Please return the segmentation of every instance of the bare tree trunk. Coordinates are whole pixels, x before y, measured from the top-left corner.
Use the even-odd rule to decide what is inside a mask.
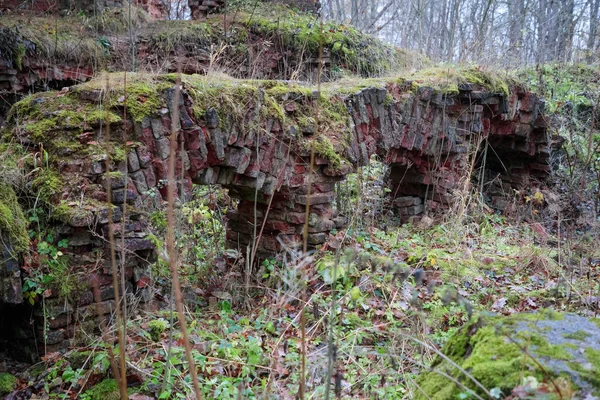
[[[509,4],[509,46],[508,50],[509,60],[511,64],[515,63],[519,60],[521,53],[524,19],[524,0],[511,0]]]
[[[591,0],[589,3],[590,12],[589,23],[590,28],[588,37],[587,42],[587,61],[590,62],[594,59],[594,53],[596,49],[596,44],[599,20],[598,17],[599,8],[600,4],[600,0]]]

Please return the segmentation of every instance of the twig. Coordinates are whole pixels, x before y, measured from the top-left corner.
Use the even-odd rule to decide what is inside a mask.
[[[200,390],[197,373],[188,334],[186,321],[183,309],[183,299],[181,291],[177,267],[177,256],[175,247],[174,232],[175,222],[174,217],[175,185],[175,150],[177,147],[177,125],[179,121],[179,104],[181,80],[181,67],[179,62],[178,68],[178,72],[172,106],[171,129],[168,180],[168,192],[167,199],[168,203],[167,212],[167,245],[169,257],[169,265],[171,272],[178,316],[182,334],[182,338],[189,367],[194,391],[197,400],[202,399],[202,394]]]

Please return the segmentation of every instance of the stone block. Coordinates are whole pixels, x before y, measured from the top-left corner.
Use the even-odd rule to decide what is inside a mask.
[[[204,118],[206,122],[208,128],[213,129],[217,128],[219,125],[219,119],[217,111],[214,107],[212,107],[205,111]]]
[[[85,231],[87,232],[77,232],[71,235],[68,239],[68,245],[71,247],[86,246],[91,244],[92,242],[92,238],[90,232]]]
[[[223,160],[225,156],[225,143],[226,141],[223,133],[220,128],[215,128],[210,130],[210,134],[211,138],[216,154],[216,155],[219,160]]]
[[[135,172],[130,175],[132,180],[136,187],[138,193],[142,194],[142,195],[146,193],[149,189],[147,184],[146,179],[144,172],[145,171],[138,170],[140,171]]]
[[[120,189],[112,191],[112,203],[120,205],[125,201],[129,204],[134,204],[137,199],[139,195],[138,195],[137,191],[130,189],[124,190],[126,189]]]
[[[326,233],[309,233],[307,240],[308,244],[314,245],[318,245],[323,243],[327,240],[328,234]]]
[[[308,231],[311,233],[323,232],[327,232],[327,233],[332,230],[335,226],[335,224],[332,220],[323,218],[319,218],[318,220],[312,221],[309,222],[309,226]]]
[[[147,183],[148,188],[152,188],[156,187],[157,183],[157,179],[153,168],[151,167],[142,170]]]
[[[154,250],[155,248],[154,244],[149,239],[139,238],[125,238],[125,246],[128,250],[133,251],[150,250]]]
[[[305,223],[305,213],[293,212],[287,212],[285,220],[288,222],[294,224],[301,225]]]
[[[242,174],[248,167],[250,163],[251,157],[251,150],[247,148],[228,148],[225,157],[225,165],[232,167],[235,167],[238,174]]]
[[[138,157],[138,160],[140,167],[144,168],[148,167],[151,163],[152,155],[144,145],[137,147],[135,150]]]
[[[136,150],[134,149],[129,152],[127,156],[128,164],[128,168],[129,172],[134,172],[139,170],[140,168],[140,163]]]
[[[157,154],[161,159],[165,160],[169,157],[170,151],[170,142],[168,138],[162,137],[164,138],[157,139],[156,142]]]
[[[417,205],[406,207],[400,208],[398,211],[401,216],[409,216],[418,215],[424,212],[424,205],[420,204],[421,205]]]
[[[164,129],[163,124],[161,119],[154,118],[150,120],[151,129],[155,139],[160,139],[164,137]]]

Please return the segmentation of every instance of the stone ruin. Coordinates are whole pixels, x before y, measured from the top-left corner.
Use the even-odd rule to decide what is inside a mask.
[[[402,222],[450,206],[455,190],[468,186],[473,159],[486,170],[494,184],[488,192],[495,206],[502,207],[502,193],[548,176],[552,143],[543,116],[543,102],[516,84],[506,91],[481,71],[468,71],[474,82],[465,79],[450,88],[399,78],[371,79],[352,84],[329,82],[318,92],[315,86],[303,86],[288,79],[314,80],[320,70],[324,80],[336,80],[335,69],[370,78],[423,61],[346,27],[329,26],[323,34],[323,68],[318,68],[318,49],[296,39],[298,30],[313,40],[320,34],[299,16],[288,31],[280,29],[277,14],[260,20],[260,13],[228,25],[222,16],[206,17],[224,6],[221,0],[187,0],[191,17],[203,21],[187,23],[174,47],[169,17],[169,6],[165,0],[141,0],[137,2],[153,19],[137,29],[133,39],[125,32],[96,30],[72,16],[79,10],[89,14],[113,9],[116,23],[125,0],[4,1],[0,11],[15,23],[0,27],[0,122],[5,122],[0,137],[0,291],[0,349],[20,359],[35,360],[45,353],[67,350],[77,332],[95,332],[99,316],[107,316],[115,309],[108,241],[109,217],[113,222],[119,266],[124,268],[127,290],[149,305],[153,298],[149,265],[156,260],[156,248],[148,236],[148,210],[165,199],[171,132],[176,132],[176,172],[178,190],[185,198],[194,185],[219,184],[240,202],[227,215],[227,245],[244,253],[256,242],[258,257],[276,254],[282,246],[300,248],[309,204],[307,244],[313,249],[325,244],[332,229],[343,229],[347,221],[333,206],[335,185],[377,155],[388,167],[386,181],[392,206]],[[26,205],[29,198],[37,198],[56,234],[55,241],[66,240],[70,271],[82,280],[67,300],[51,289],[41,305],[29,306],[23,298],[23,276],[41,266],[28,256],[28,247],[37,245],[11,231],[11,223],[24,227],[25,219],[17,204]],[[180,98],[175,99],[175,75],[127,74],[127,96],[122,72],[85,83],[104,69],[149,71],[162,64],[165,72],[183,71]],[[32,25],[44,23],[43,16],[57,13],[71,18],[56,37],[29,30]],[[216,64],[219,69],[237,78],[258,78],[267,80],[240,80],[184,74],[207,73],[213,68],[213,43],[229,43]],[[10,168],[20,170],[26,181],[18,185],[11,182]],[[312,10],[313,1],[289,0],[297,8]],[[314,166],[310,165],[310,147],[315,148]],[[14,214],[7,224],[5,210]],[[100,42],[109,37],[109,50]],[[112,139],[107,143],[107,125]]]
[[[124,266],[130,291],[150,302],[148,265],[156,258],[153,243],[147,238],[148,222],[144,209],[160,195],[165,200],[171,132],[176,132],[176,170],[179,192],[188,193],[193,185],[219,184],[240,202],[227,216],[227,243],[243,252],[255,242],[254,232],[264,229],[257,247],[259,255],[273,254],[281,250],[281,242],[293,248],[302,242],[307,202],[310,208],[307,243],[314,249],[326,242],[331,229],[343,229],[346,219],[332,208],[335,184],[368,163],[372,155],[378,155],[389,168],[387,183],[396,213],[405,221],[428,210],[445,209],[452,201],[454,190],[464,187],[475,153],[482,154],[482,139],[488,140],[486,167],[500,175],[506,190],[546,176],[550,170],[551,141],[543,115],[543,102],[534,94],[514,85],[508,93],[494,91],[477,84],[461,84],[456,92],[447,92],[403,79],[371,80],[367,86],[350,89],[325,84],[320,93],[313,88],[287,82],[226,80],[197,76],[183,76],[178,100],[174,75],[151,77],[129,75],[126,121],[122,119],[125,102],[122,73],[59,91],[41,93],[25,98],[13,107],[1,141],[19,145],[28,153],[49,152],[50,168],[57,173],[61,188],[47,198],[59,210],[53,218],[59,240],[67,238],[70,267],[89,279],[69,302],[54,295],[45,300],[47,328],[45,346],[41,345],[44,317],[40,309],[34,310],[34,330],[28,320],[13,324],[12,343],[38,341],[37,353],[66,350],[77,326],[94,326],[97,314],[115,310],[107,242],[109,207],[112,211],[118,256],[122,242],[128,255]],[[19,257],[10,251],[10,235],[1,231],[4,250],[0,265],[1,303],[22,303]],[[94,305],[90,281],[98,283],[102,302],[98,308]],[[112,140],[105,148],[107,122]],[[316,155],[313,169],[310,164],[311,145]],[[128,207],[123,225],[121,219],[124,203]],[[104,91],[105,81],[110,83],[110,91]],[[113,160],[107,170],[106,156]],[[255,228],[255,208],[259,225]]]

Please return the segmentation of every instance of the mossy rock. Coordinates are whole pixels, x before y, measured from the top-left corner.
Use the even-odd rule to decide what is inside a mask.
[[[472,391],[486,398],[486,390],[505,397],[511,395],[513,390],[531,392],[534,397],[546,391],[546,398],[571,398],[576,392],[578,398],[584,398],[587,394],[600,395],[600,342],[600,330],[594,322],[587,318],[577,315],[544,310],[539,312],[515,314],[508,316],[482,315],[474,319],[453,336],[441,352],[459,367],[452,365],[447,359],[438,356],[428,371],[421,374],[416,380],[415,399],[432,399],[436,400],[455,399]]]
[[[10,393],[15,390],[15,389],[17,385],[18,381],[16,377],[8,373],[0,373],[0,396],[3,396]]]

